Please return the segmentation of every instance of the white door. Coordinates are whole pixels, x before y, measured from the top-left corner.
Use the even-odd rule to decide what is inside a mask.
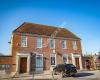
[[[53,69],[56,65],[56,54],[52,53],[51,56],[51,65],[50,70],[53,71]]]
[[[63,60],[63,64],[64,64],[68,63],[67,59],[68,61],[67,56],[67,54],[63,54],[62,58]]]
[[[36,72],[43,72],[43,54],[37,54],[36,57]]]

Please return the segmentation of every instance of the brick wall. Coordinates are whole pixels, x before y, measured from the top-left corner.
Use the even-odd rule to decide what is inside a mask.
[[[12,56],[0,56],[0,64],[12,64]]]
[[[13,41],[12,46],[12,62],[13,66],[12,67],[12,71],[15,71],[16,69],[16,53],[19,52],[24,52],[22,51],[27,52],[31,52],[31,53],[35,51],[43,54],[43,55],[45,59],[45,65],[44,63],[45,68],[43,69],[50,69],[50,54],[54,52],[52,51],[54,50],[50,49],[49,43],[48,46],[46,47],[42,47],[44,48],[38,49],[36,47],[36,41],[37,37],[33,35],[29,34],[27,34],[28,39],[28,43],[27,47],[21,47],[21,34],[19,33],[15,33],[13,34],[12,43]],[[55,48],[57,55],[57,64],[63,63],[62,62],[62,54],[65,53],[69,54],[70,56],[72,53],[76,53],[81,54],[82,52],[81,48],[81,44],[80,40],[76,40],[77,42],[77,50],[73,50],[73,39],[65,39],[67,40],[67,44],[65,45],[67,45],[67,49],[62,49],[61,42],[62,38],[58,38],[54,41],[56,42],[55,45],[56,47]],[[48,43],[48,41],[49,37],[43,37],[43,44],[46,43]]]

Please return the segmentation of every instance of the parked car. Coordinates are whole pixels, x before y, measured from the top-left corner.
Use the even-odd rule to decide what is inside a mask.
[[[56,74],[62,73],[63,78],[65,76],[72,76],[76,74],[77,72],[77,71],[76,67],[72,64],[60,64],[56,65],[53,69],[54,74]]]

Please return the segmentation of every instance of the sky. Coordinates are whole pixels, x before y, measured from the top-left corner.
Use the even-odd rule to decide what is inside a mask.
[[[10,44],[7,42],[9,42],[11,37],[12,31],[22,24],[24,22],[29,22],[43,24],[49,25],[58,26],[58,27],[64,23],[66,24],[62,27],[64,27],[69,30],[71,31],[82,39],[81,41],[82,43],[82,53],[85,54],[86,52],[94,54],[100,51],[100,0],[0,0],[0,35],[1,33],[0,42],[0,53],[7,54],[5,55],[11,54],[10,50]]]

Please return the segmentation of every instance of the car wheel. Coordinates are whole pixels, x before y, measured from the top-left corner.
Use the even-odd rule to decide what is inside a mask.
[[[66,77],[70,77],[70,74],[66,74]]]
[[[70,74],[70,77],[75,75],[74,74],[72,71]]]
[[[64,77],[66,77],[66,73],[65,72],[61,72],[61,76]]]
[[[57,73],[54,69],[53,71],[53,74],[56,75],[57,75]]]
[[[75,75],[76,74],[72,74],[73,78]]]

